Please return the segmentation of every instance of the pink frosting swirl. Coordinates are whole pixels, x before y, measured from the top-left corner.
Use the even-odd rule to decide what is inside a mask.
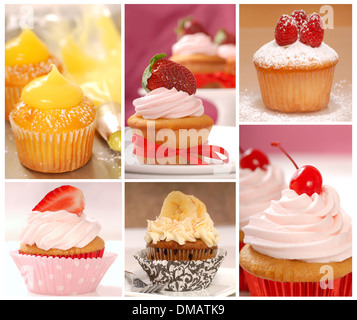
[[[34,211],[29,215],[26,227],[23,230],[21,234],[21,244],[33,245],[36,244],[38,248],[45,250],[54,249],[67,250],[74,247],[82,248],[91,242],[95,238],[97,237],[101,228],[98,222],[90,218],[87,218],[83,212],[80,216],[63,210],[53,212],[40,212]]]
[[[208,55],[212,56],[217,55],[218,46],[212,41],[211,37],[203,33],[197,33],[185,35],[178,40],[172,47],[172,53],[175,55],[184,55],[201,54]]]
[[[204,108],[201,100],[183,91],[178,91],[175,87],[169,90],[163,87],[154,90],[148,93],[143,97],[134,100],[133,103],[137,116],[141,116],[145,119],[157,119],[161,118],[170,119],[181,118],[191,116],[201,116],[204,112]]]
[[[236,57],[236,45],[234,44],[223,44],[218,47],[218,54],[221,58],[228,59],[235,59]]]
[[[251,217],[247,226],[243,228],[245,235],[244,242],[251,244],[255,250],[263,254],[279,259],[294,259],[309,262],[325,263],[342,261],[352,256],[352,228],[351,219],[340,206],[340,200],[336,191],[332,187],[324,185],[321,195],[315,193],[311,197],[306,194],[299,195],[293,190],[287,189],[283,191],[282,198],[278,201],[272,201],[270,207],[261,215],[256,215]]]

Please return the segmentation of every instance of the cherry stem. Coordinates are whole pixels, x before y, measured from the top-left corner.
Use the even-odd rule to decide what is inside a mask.
[[[281,147],[280,142],[273,142],[272,141],[271,146],[278,147],[292,162],[296,168],[296,169],[300,169],[299,168],[295,162],[287,152]]]

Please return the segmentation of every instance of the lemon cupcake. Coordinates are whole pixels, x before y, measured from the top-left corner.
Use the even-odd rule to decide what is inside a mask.
[[[85,97],[79,86],[65,78],[53,64],[50,74],[37,78],[31,82],[22,90],[21,99],[11,112],[9,118],[14,135],[19,159],[24,166],[35,171],[53,173],[72,171],[85,165],[91,157],[95,128],[96,109],[92,101]]]
[[[5,118],[8,120],[9,113],[19,100],[24,86],[37,77],[42,76],[50,72],[52,63],[56,66],[61,73],[63,68],[59,60],[50,53],[46,46],[35,34],[31,29],[24,29],[19,36],[5,43]]]

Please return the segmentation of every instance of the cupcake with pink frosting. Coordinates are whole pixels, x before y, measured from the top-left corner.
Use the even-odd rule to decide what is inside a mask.
[[[143,74],[143,87],[149,92],[144,96],[134,100],[135,114],[130,117],[127,122],[132,132],[135,148],[134,152],[140,164],[199,164],[202,156],[194,156],[202,146],[207,143],[209,134],[214,121],[204,113],[204,107],[201,100],[195,96],[196,84],[193,74],[185,67],[170,60],[164,59],[165,54],[160,54],[152,58],[150,64]]]
[[[110,253],[104,253],[105,243],[98,235],[101,229],[100,224],[95,220],[86,216],[84,212],[84,197],[81,190],[72,186],[65,185],[55,189],[47,194],[30,213],[26,224],[21,233],[21,242],[19,250],[10,253],[21,273],[29,290],[34,293],[56,295],[67,295],[88,293],[95,290],[107,270],[116,258],[116,254]]]
[[[320,190],[306,193],[299,190],[290,183],[290,188],[283,191],[281,199],[272,201],[270,206],[260,215],[251,216],[248,223],[243,229],[245,236],[244,240],[246,244],[240,252],[240,265],[244,270],[249,289],[252,296],[352,296],[352,232],[351,219],[341,207],[338,194],[333,187],[325,185],[320,185]]]

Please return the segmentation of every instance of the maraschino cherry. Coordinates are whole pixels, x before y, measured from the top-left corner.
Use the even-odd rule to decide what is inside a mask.
[[[312,196],[314,193],[321,194],[322,190],[322,176],[320,172],[314,167],[310,165],[306,165],[299,168],[295,162],[285,150],[281,147],[279,142],[272,142],[271,145],[279,148],[292,162],[297,170],[293,175],[290,181],[289,188],[293,190],[300,195],[305,193],[309,196]]]
[[[240,168],[245,169],[251,169],[253,172],[258,167],[263,170],[266,170],[266,166],[269,164],[269,160],[265,154],[259,150],[251,148],[250,148],[245,151],[240,147],[241,158],[240,161]]]

